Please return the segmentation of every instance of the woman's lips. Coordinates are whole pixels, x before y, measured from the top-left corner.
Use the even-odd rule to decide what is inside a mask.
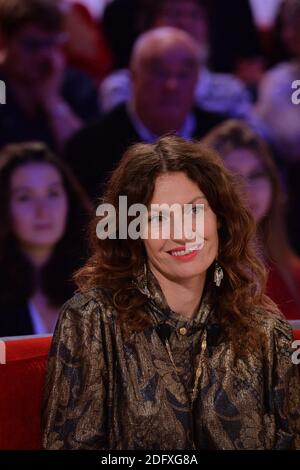
[[[178,259],[179,260],[189,260],[193,258],[197,255],[199,250],[203,247],[203,244],[189,244],[189,245],[178,247],[168,251],[168,255],[169,254],[174,258]]]
[[[50,224],[42,224],[38,225],[35,225],[34,228],[35,231],[47,231],[52,230],[52,225]]]
[[[177,255],[171,254],[172,257],[177,260],[182,261],[187,261],[193,259],[196,255],[197,257],[198,251],[193,251],[184,255]]]

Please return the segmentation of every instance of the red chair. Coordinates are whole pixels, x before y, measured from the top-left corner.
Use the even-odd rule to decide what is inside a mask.
[[[300,330],[293,330],[294,337],[296,340],[300,340]]]
[[[6,365],[0,365],[0,421],[1,425],[0,440],[0,450],[36,450],[41,449],[41,425],[40,421],[43,390],[48,353],[51,341],[51,337],[42,338],[36,337],[28,337],[5,341],[6,357]],[[295,339],[300,339],[300,330],[294,330]]]
[[[0,440],[0,449],[5,450],[34,450],[41,449],[41,426],[40,419],[43,388],[47,359],[51,341],[51,337],[36,337],[32,337],[22,338],[5,341],[6,364],[0,366],[0,421],[1,425]]]

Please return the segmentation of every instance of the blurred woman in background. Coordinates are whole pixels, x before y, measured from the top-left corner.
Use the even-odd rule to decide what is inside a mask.
[[[284,198],[276,168],[266,145],[250,128],[236,120],[231,120],[219,126],[210,133],[204,140],[206,144],[218,151],[223,158],[227,167],[242,178],[247,202],[258,225],[258,229],[262,243],[262,249],[265,262],[269,269],[268,288],[268,294],[279,307],[288,320],[300,320],[300,261],[292,251],[286,233],[284,219]]]
[[[74,291],[74,286],[71,280],[72,274],[85,260],[84,233],[83,228],[90,210],[90,204],[78,184],[59,160],[58,161],[42,143],[27,143],[7,146],[0,152],[0,216],[1,220],[0,233],[0,336],[8,336],[49,333],[53,332],[60,307]]]

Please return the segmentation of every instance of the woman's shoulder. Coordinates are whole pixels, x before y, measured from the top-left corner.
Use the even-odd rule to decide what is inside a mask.
[[[71,298],[63,305],[61,310],[61,314],[71,312],[80,316],[98,316],[104,318],[109,318],[115,316],[116,312],[113,305],[113,297],[112,292],[108,289],[98,287],[94,287],[87,290],[77,290]]]
[[[263,334],[269,338],[280,337],[283,339],[290,341],[292,338],[292,329],[290,324],[284,317],[279,310],[272,311],[265,308],[260,308],[256,307],[258,308],[253,308],[250,314],[250,322],[258,332]]]

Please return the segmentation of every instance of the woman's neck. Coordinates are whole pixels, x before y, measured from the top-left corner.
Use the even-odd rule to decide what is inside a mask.
[[[39,269],[43,267],[46,264],[50,258],[52,253],[52,248],[40,248],[32,249],[34,248],[23,247],[23,252],[29,261],[31,262],[35,269]]]
[[[186,317],[189,319],[193,318],[199,307],[202,297],[206,278],[205,274],[201,275],[185,280],[172,280],[167,278],[152,266],[150,268],[158,282],[169,306],[173,311]]]

